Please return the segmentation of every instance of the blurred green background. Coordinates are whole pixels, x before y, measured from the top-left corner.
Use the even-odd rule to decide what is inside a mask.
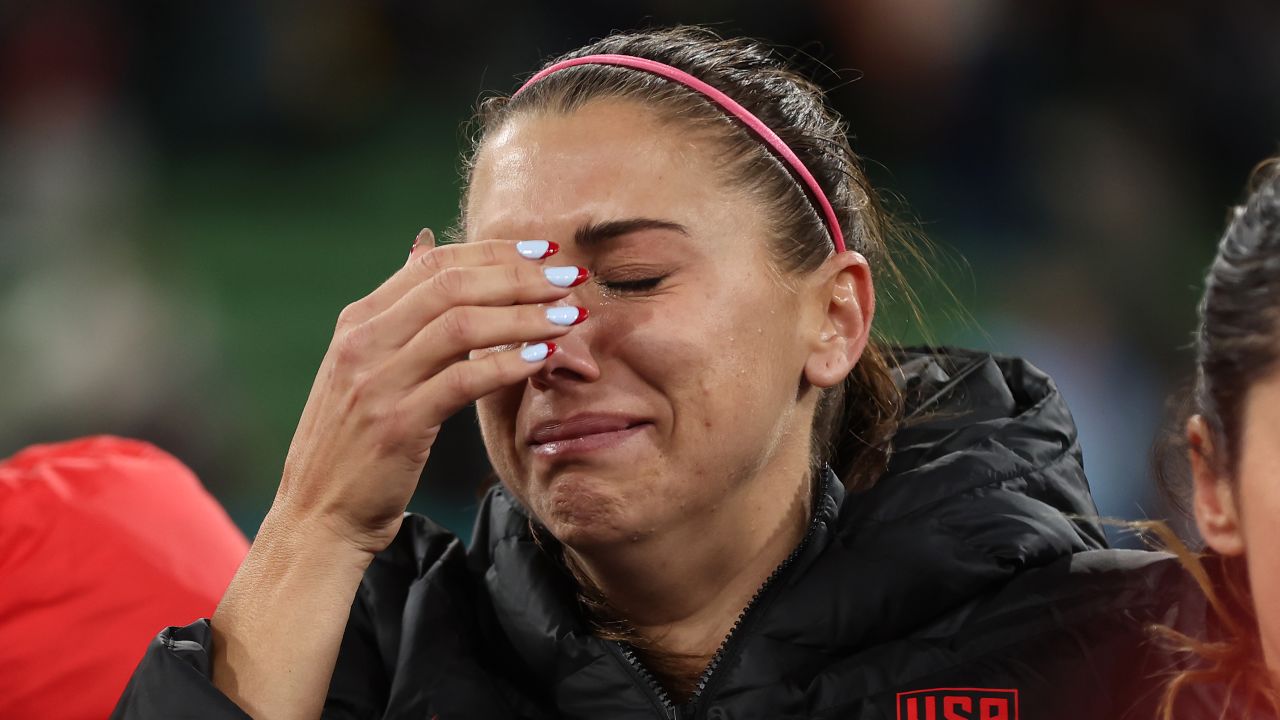
[[[25,445],[93,433],[127,434],[156,442],[190,464],[250,537],[270,504],[288,444],[338,312],[399,267],[419,227],[444,228],[455,218],[465,122],[480,94],[510,91],[545,59],[614,30],[691,21],[770,40],[831,92],[877,185],[902,197],[901,212],[916,221],[942,250],[939,271],[973,319],[967,322],[941,288],[917,276],[933,339],[1023,355],[1055,376],[1077,416],[1092,484],[1102,512],[1119,517],[1161,516],[1168,512],[1154,491],[1146,461],[1168,397],[1186,376],[1199,282],[1230,204],[1238,200],[1249,168],[1275,150],[1280,130],[1280,5],[1273,2],[958,2],[919,0],[772,2],[413,2],[401,1],[8,2],[0,4],[0,432],[0,458]],[[487,463],[470,414],[448,423],[412,507],[467,535]],[[892,335],[908,342],[921,337],[890,298],[883,317]]]

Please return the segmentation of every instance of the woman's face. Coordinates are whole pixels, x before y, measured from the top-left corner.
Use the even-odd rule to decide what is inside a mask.
[[[716,147],[628,101],[599,101],[568,114],[529,114],[515,117],[489,136],[477,159],[469,195],[468,239],[534,239],[558,242],[562,250],[545,264],[587,266],[592,277],[564,301],[589,308],[590,318],[557,342],[559,348],[535,377],[481,399],[476,405],[488,454],[503,483],[562,541],[574,547],[639,540],[697,518],[708,521],[730,504],[771,502],[751,495],[761,474],[784,467],[803,473],[815,393],[800,391],[809,348],[804,333],[813,323],[799,292],[781,286],[766,253],[767,220],[754,202],[723,184],[714,170]],[[618,428],[568,441],[533,442],[534,433],[560,430],[568,435]],[[576,425],[578,420],[601,422],[600,426]]]
[[[1242,407],[1241,434],[1233,477],[1223,477],[1212,472],[1208,463],[1193,458],[1196,480],[1196,516],[1202,535],[1210,546],[1224,555],[1244,555],[1267,663],[1275,671],[1280,671],[1280,552],[1280,451],[1280,372],[1275,372],[1249,389]],[[1198,438],[1207,437],[1203,426],[1197,431],[1193,418],[1191,438],[1194,448]]]

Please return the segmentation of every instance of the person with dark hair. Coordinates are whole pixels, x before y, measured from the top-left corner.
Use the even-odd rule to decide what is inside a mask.
[[[1182,452],[1188,474],[1162,464],[1160,479],[1172,497],[1188,501],[1206,551],[1198,556],[1166,531],[1167,544],[1177,552],[1203,592],[1200,604],[1182,603],[1181,621],[1160,628],[1165,637],[1191,657],[1170,680],[1161,707],[1162,718],[1280,718],[1280,557],[1273,552],[1280,546],[1280,526],[1274,521],[1280,509],[1280,486],[1275,481],[1280,452],[1275,433],[1280,424],[1280,159],[1271,159],[1255,169],[1247,202],[1235,208],[1207,274],[1196,334],[1195,386],[1180,426],[1181,441],[1165,448]]]
[[[904,718],[1150,718],[1156,693],[1144,624],[1167,610],[1161,588],[1182,571],[1166,554],[1109,550],[1092,503],[1070,414],[1050,379],[1024,361],[959,350],[895,350],[872,334],[877,282],[909,296],[888,248],[901,233],[880,204],[823,93],[758,43],[680,28],[613,35],[550,62],[512,95],[483,103],[458,223],[443,245],[423,230],[403,269],[342,312],[286,460],[279,492],[244,565],[212,618],[161,631],[117,707],[116,717],[283,718]],[[489,458],[501,482],[483,498],[470,548],[424,517],[403,513],[444,419],[474,401]]]

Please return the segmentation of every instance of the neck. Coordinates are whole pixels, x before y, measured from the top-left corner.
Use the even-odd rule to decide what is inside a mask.
[[[572,560],[602,594],[612,612],[622,617],[647,645],[663,653],[684,658],[695,676],[712,656],[756,592],[803,538],[809,523],[812,501],[806,457],[771,469],[742,484],[740,490],[695,521],[637,543],[584,552],[571,550]]]

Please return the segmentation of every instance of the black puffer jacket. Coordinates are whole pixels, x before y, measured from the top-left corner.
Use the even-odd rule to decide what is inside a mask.
[[[529,535],[527,516],[500,487],[483,501],[470,550],[428,518],[409,516],[394,543],[371,565],[357,594],[328,697],[326,718],[575,718],[584,720],[797,718],[934,720],[1151,718],[1161,685],[1152,675],[1169,663],[1147,640],[1144,624],[1170,618],[1172,598],[1186,587],[1183,572],[1169,555],[1107,549],[1082,468],[1072,417],[1048,377],[1023,361],[956,351],[904,356],[905,384],[929,417],[900,431],[889,471],[874,488],[854,496],[827,472],[807,537],[753,600],[717,656],[693,703],[674,708],[626,648],[591,636],[575,602],[572,584]],[[166,630],[152,643],[117,708],[118,718],[240,718],[244,715],[209,683],[209,627],[205,620]]]

